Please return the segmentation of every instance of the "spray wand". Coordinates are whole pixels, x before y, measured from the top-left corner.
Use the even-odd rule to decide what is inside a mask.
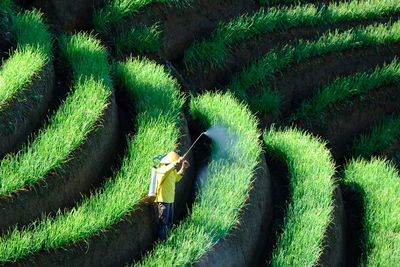
[[[206,133],[207,132],[204,132],[199,135],[199,136],[193,143],[187,151],[183,156],[183,158],[186,158],[187,155],[194,146],[198,141],[202,135]]]

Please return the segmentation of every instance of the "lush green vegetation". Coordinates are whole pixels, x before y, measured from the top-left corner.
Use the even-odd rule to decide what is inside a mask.
[[[199,260],[219,240],[227,235],[229,231],[236,225],[240,215],[239,212],[247,199],[253,178],[253,174],[258,163],[261,152],[261,147],[258,141],[259,136],[256,120],[243,104],[241,104],[229,94],[219,94],[207,93],[192,100],[190,104],[191,117],[200,123],[203,129],[217,125],[227,130],[227,145],[229,149],[213,146],[212,158],[207,170],[206,178],[200,182],[191,213],[183,222],[172,231],[165,243],[158,243],[153,251],[147,254],[137,266],[187,266]]]
[[[139,11],[139,10],[152,3],[163,3],[167,5],[180,6],[186,5],[192,1],[190,0],[109,0],[105,7],[96,11],[94,15],[94,23],[95,27],[98,31],[102,31],[106,30],[112,24],[131,14]]]
[[[284,221],[283,232],[279,237],[272,255],[271,266],[315,266],[319,259],[323,249],[323,245],[324,235],[332,219],[334,182],[335,167],[328,149],[322,141],[306,133],[301,132],[295,129],[288,129],[284,131],[272,128],[264,133],[264,140],[266,147],[266,153],[272,157],[276,158],[286,164],[288,168],[290,201],[288,204]]]
[[[84,142],[88,134],[94,130],[109,103],[109,97],[111,93],[111,80],[109,76],[109,69],[105,50],[95,38],[85,34],[81,34],[71,37],[65,37],[61,39],[65,60],[72,66],[73,74],[73,82],[72,89],[64,103],[60,107],[50,118],[46,126],[39,132],[34,140],[25,146],[17,153],[8,154],[0,163],[0,195],[4,195],[26,186],[31,185],[43,177],[51,171],[62,171],[58,168],[64,162],[68,161],[71,154],[76,148]]]
[[[400,207],[398,202],[400,189],[400,176],[396,169],[386,161],[379,159],[373,159],[369,162],[362,159],[352,161],[345,167],[343,183],[359,194],[360,194],[363,200],[364,212],[362,225],[363,227],[363,251],[360,266],[395,266],[399,264],[400,238]]]
[[[322,7],[311,4],[299,5],[291,7],[269,8],[267,11],[262,8],[257,12],[251,15],[242,15],[226,23],[220,23],[208,39],[199,42],[195,42],[190,48],[185,51],[184,62],[187,68],[207,68],[211,67],[216,68],[223,68],[224,61],[229,53],[229,47],[235,43],[245,39],[254,39],[263,34],[274,31],[280,31],[299,26],[314,26],[327,25],[347,21],[380,18],[382,15],[400,11],[400,6],[398,0],[373,0],[365,1],[354,0],[347,2],[332,3]]]
[[[294,46],[286,46],[273,49],[264,56],[256,60],[233,77],[227,88],[233,91],[239,98],[244,100],[249,104],[253,111],[262,112],[270,112],[278,115],[280,104],[282,100],[277,91],[273,90],[269,80],[291,64],[299,63],[307,59],[320,56],[332,52],[339,52],[354,48],[379,46],[379,45],[396,43],[400,41],[400,20],[394,23],[389,25],[378,24],[373,26],[356,28],[342,33],[335,32],[325,34],[315,41],[300,41]],[[253,90],[252,87],[257,87],[257,90]]]
[[[370,131],[361,135],[353,141],[352,156],[361,156],[365,158],[368,158],[391,145],[396,140],[400,137],[400,115],[397,114],[386,118],[381,122],[376,125],[374,125]]]
[[[133,52],[137,54],[149,53],[158,51],[162,45],[160,27],[158,23],[151,26],[134,27],[128,30],[121,33],[114,38],[114,42],[117,53],[121,55],[125,53]]]
[[[324,121],[324,111],[327,107],[331,107],[336,103],[344,100],[352,96],[359,95],[386,85],[396,84],[397,86],[400,81],[400,64],[396,58],[389,64],[385,64],[382,68],[376,67],[374,71],[363,72],[344,77],[340,77],[322,88],[317,90],[313,97],[303,102],[298,110],[291,115],[290,121],[294,121],[300,118],[305,119],[309,121],[320,122]],[[350,103],[346,103],[348,106]]]
[[[4,62],[0,69],[0,112],[4,111],[7,106],[21,95],[22,91],[28,86],[30,82],[40,74],[46,64],[51,58],[51,44],[52,46],[51,36],[46,26],[43,21],[42,13],[35,10],[27,11],[22,14],[15,14],[11,11],[11,21],[10,30],[16,43],[17,47],[11,55],[9,59]],[[24,101],[23,98],[18,101]]]
[[[21,231],[15,229],[7,234],[0,238],[0,262],[4,263],[24,257],[44,249],[61,247],[67,244],[76,242],[89,237],[118,221],[137,204],[146,193],[148,188],[149,167],[151,166],[151,158],[156,155],[176,149],[179,136],[179,117],[184,100],[177,91],[178,83],[158,65],[147,60],[130,59],[124,63],[115,65],[115,79],[126,88],[130,96],[135,101],[136,125],[136,135],[128,137],[128,147],[120,169],[115,174],[113,179],[108,179],[103,188],[98,189],[72,209],[58,214],[54,217],[46,217],[35,222]],[[99,49],[95,53],[101,53],[104,57],[102,61],[104,69],[108,69],[105,60],[105,53],[102,47],[98,47],[98,42],[90,37],[91,44]],[[84,48],[75,55],[84,59],[89,57],[91,52]],[[105,82],[109,83],[109,77],[105,76]],[[72,38],[80,40],[80,36]]]

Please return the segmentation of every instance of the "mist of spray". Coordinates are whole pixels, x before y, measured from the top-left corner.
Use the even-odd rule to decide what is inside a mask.
[[[224,159],[228,159],[230,153],[235,147],[237,137],[229,133],[227,127],[220,125],[216,125],[209,128],[204,134],[210,138],[213,142],[212,147],[213,154],[211,159],[214,160]],[[208,165],[199,169],[196,183],[197,189],[204,186],[206,184],[208,176]]]

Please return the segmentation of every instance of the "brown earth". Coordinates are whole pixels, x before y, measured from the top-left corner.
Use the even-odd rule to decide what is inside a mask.
[[[49,62],[38,75],[34,78],[32,82],[20,91],[18,96],[14,98],[7,105],[4,110],[0,112],[0,158],[17,148],[26,140],[27,136],[37,129],[47,114],[47,110],[53,100],[55,81],[54,67],[52,62]]]
[[[230,46],[228,56],[222,65],[216,68],[200,66],[200,69],[195,67],[193,69],[187,70],[182,66],[177,65],[177,67],[192,89],[197,90],[212,90],[214,87],[223,88],[229,83],[231,76],[240,71],[245,66],[249,64],[254,60],[264,55],[273,48],[288,44],[295,44],[297,40],[314,40],[320,37],[323,33],[337,29],[342,32],[357,26],[367,26],[379,22],[383,23],[400,17],[400,12],[394,14],[386,15],[374,20],[363,20],[346,22],[320,26],[295,27],[284,31],[277,31],[264,34],[250,40],[243,40]]]
[[[175,59],[183,55],[184,50],[195,40],[207,36],[211,30],[215,28],[220,22],[227,21],[232,18],[246,12],[251,12],[258,9],[259,5],[253,0],[194,0],[189,7],[169,7],[164,4],[156,3],[150,4],[135,14],[131,15],[112,25],[111,31],[102,38],[106,40],[111,40],[113,36],[118,35],[122,29],[129,29],[136,25],[151,25],[157,22],[161,22],[163,48],[158,52],[159,56],[167,60]]]
[[[341,101],[334,106],[323,111],[323,119],[318,121],[300,119],[295,122],[298,126],[322,137],[323,139],[328,140],[328,144],[336,161],[341,162],[345,156],[350,156],[349,153],[354,137],[358,135],[380,121],[383,117],[399,111],[400,87],[393,85],[378,88],[362,95],[354,96],[348,99]]]
[[[53,213],[58,210],[73,206],[83,195],[88,193],[93,186],[101,182],[100,178],[107,172],[110,165],[114,158],[118,144],[119,127],[117,109],[115,102],[114,95],[110,96],[110,103],[105,112],[99,120],[96,127],[88,136],[84,143],[69,155],[69,160],[55,168],[39,181],[33,185],[16,191],[6,196],[0,197],[0,231],[4,231],[10,226],[17,224],[21,227],[42,215],[44,213]]]
[[[260,164],[256,167],[256,171],[254,175],[254,181],[247,200],[244,207],[240,212],[238,223],[228,234],[225,238],[222,239],[194,265],[199,267],[218,266],[254,266],[263,254],[266,246],[265,237],[270,230],[272,219],[271,177],[263,155],[262,154]]]
[[[154,198],[145,197],[137,206],[120,220],[111,226],[97,233],[86,241],[82,241],[72,244],[67,245],[61,248],[48,251],[44,251],[26,259],[17,261],[8,266],[112,266],[122,266],[128,262],[140,259],[143,253],[151,249],[156,240],[157,216],[157,210],[154,202]],[[192,191],[194,179],[194,173],[188,171],[177,185],[177,191],[176,212],[181,212],[185,207],[186,200],[184,198]],[[191,142],[186,120],[182,114],[178,152],[181,153],[187,150]],[[192,160],[193,155],[189,154],[188,159]]]

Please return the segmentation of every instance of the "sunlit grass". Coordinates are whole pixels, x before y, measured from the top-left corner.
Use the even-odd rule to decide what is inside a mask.
[[[111,93],[111,83],[105,50],[95,38],[85,34],[81,34],[71,37],[65,37],[61,39],[65,63],[72,65],[73,83],[71,91],[65,101],[49,119],[48,123],[43,127],[30,143],[24,145],[22,149],[16,153],[8,154],[0,163],[0,195],[5,195],[26,186],[32,185],[51,171],[61,171],[63,163],[68,161],[72,152],[85,141],[89,133],[93,131],[100,118],[109,104],[109,97]]]
[[[359,194],[362,198],[364,214],[362,220],[362,254],[359,266],[397,266],[400,261],[400,207],[399,203],[400,181],[400,177],[396,168],[384,160],[373,158],[370,162],[363,159],[353,160],[346,166],[343,176],[343,183]]]
[[[279,237],[274,249],[271,261],[271,266],[297,266],[301,267],[317,265],[319,259],[324,248],[323,243],[325,234],[333,218],[333,200],[335,167],[329,151],[325,146],[324,142],[308,134],[295,129],[279,130],[272,128],[264,133],[264,140],[266,147],[266,153],[271,157],[276,158],[288,166],[290,200],[287,204],[284,221],[283,232]]]
[[[261,151],[259,140],[259,133],[256,126],[256,121],[245,105],[241,104],[229,94],[207,93],[191,100],[190,111],[192,118],[198,120],[204,129],[217,125],[226,127],[230,137],[227,141],[229,149],[222,151],[213,145],[212,159],[206,170],[206,178],[201,184],[197,193],[191,212],[184,221],[173,229],[165,243],[157,243],[153,251],[149,252],[136,266],[189,266],[206,254],[220,239],[225,237],[234,226],[238,224],[240,217],[239,213],[248,197],[252,182],[254,178],[253,174],[258,163]]]
[[[43,14],[35,10],[18,14],[11,13],[11,23],[10,30],[13,35],[15,43],[15,50],[11,54],[9,59],[4,62],[0,68],[0,112],[4,111],[9,104],[16,100],[21,101],[26,101],[18,98],[27,87],[33,79],[38,78],[41,71],[43,71],[44,67],[52,57],[51,53],[52,39],[47,27],[43,21]]]

